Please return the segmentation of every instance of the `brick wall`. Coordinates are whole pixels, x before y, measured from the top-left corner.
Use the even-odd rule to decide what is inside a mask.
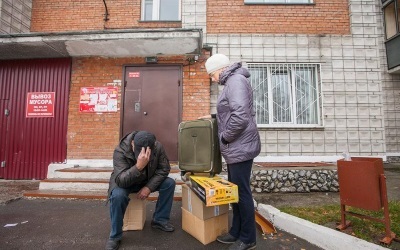
[[[71,84],[69,103],[67,145],[68,159],[110,159],[114,149],[119,140],[120,124],[121,90],[121,84],[123,81],[123,66],[129,64],[144,64],[144,58],[109,58],[91,57],[89,58],[74,58],[72,63]],[[209,79],[204,67],[204,58],[200,58],[198,62],[194,63],[189,66],[186,56],[176,56],[174,57],[159,57],[159,64],[178,64],[183,65],[183,86],[182,121],[190,120],[209,113],[210,111],[210,90]],[[92,113],[80,113],[79,109],[80,87],[103,87],[106,86],[119,86],[118,112],[114,113],[104,113],[100,114]]]
[[[207,1],[207,33],[211,34],[218,33],[222,33],[226,34],[231,33],[261,33],[266,34],[270,33],[280,34],[284,33],[293,34],[350,34],[350,26],[348,0],[314,0],[315,5],[245,5],[243,0],[220,0],[218,1]]]
[[[106,11],[103,1],[83,0],[35,0],[32,6],[32,15],[31,32],[51,32],[74,31],[113,29],[148,28],[178,28],[182,26],[180,22],[141,22],[140,19],[141,12],[140,8],[141,4],[141,0],[120,0],[106,1],[109,15],[109,21],[104,21]]]

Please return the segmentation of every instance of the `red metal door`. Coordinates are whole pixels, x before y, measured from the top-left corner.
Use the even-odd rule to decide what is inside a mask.
[[[126,67],[125,72],[125,77],[124,104],[122,122],[122,136],[135,130],[146,130],[155,134],[157,139],[163,144],[170,161],[178,161],[178,126],[181,119],[181,102],[182,94],[181,77],[182,75],[180,66],[150,66],[148,67]]]
[[[7,100],[2,100],[0,98],[0,147],[0,178],[4,178],[4,169],[5,171],[7,145],[6,146],[7,140],[6,138],[7,134],[7,121],[8,111]]]
[[[1,148],[5,150],[3,174],[2,178],[9,179],[44,179],[47,174],[47,168],[50,163],[66,162],[66,142],[68,110],[68,104],[71,64],[71,58],[65,58],[63,59],[44,59],[0,61],[0,88],[1,92],[8,93],[8,98],[3,98],[1,93],[0,95],[1,99],[7,99],[9,114],[7,117],[7,128],[5,138],[0,140]],[[43,117],[27,118],[26,110],[27,108],[27,95],[32,92],[36,92],[40,93],[49,92],[55,92],[54,107],[54,117]],[[4,121],[1,122],[1,133],[4,133]],[[4,110],[1,110],[3,119],[3,114]]]

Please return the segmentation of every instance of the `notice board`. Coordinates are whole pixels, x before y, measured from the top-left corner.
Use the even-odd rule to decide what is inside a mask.
[[[117,112],[118,87],[82,87],[80,90],[80,112],[92,113],[107,112]]]

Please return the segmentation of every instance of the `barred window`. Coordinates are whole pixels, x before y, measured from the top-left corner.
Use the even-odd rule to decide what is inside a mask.
[[[320,64],[287,64],[247,63],[251,75],[250,79],[253,90],[254,107],[256,114],[256,119],[259,126],[277,125],[281,126],[298,127],[320,126],[322,124],[321,113],[321,95]]]

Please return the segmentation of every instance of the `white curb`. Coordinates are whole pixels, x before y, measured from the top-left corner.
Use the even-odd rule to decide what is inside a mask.
[[[284,213],[272,206],[259,203],[258,208],[259,213],[269,220],[274,226],[299,237],[317,246],[327,250],[349,249],[356,250],[386,250],[388,249],[355,237],[336,230],[315,224],[303,219]]]

